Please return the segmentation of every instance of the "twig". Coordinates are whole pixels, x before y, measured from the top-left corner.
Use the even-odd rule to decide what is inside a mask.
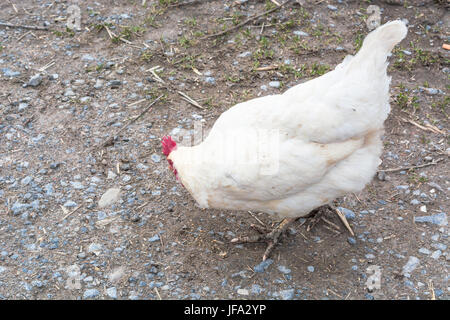
[[[162,299],[157,288],[158,287],[154,287],[154,289],[157,295],[159,300],[163,300]]]
[[[275,70],[279,68],[279,66],[277,65],[272,65],[274,66],[269,66],[261,67],[254,69],[257,71],[266,71]]]
[[[378,170],[378,172],[394,172],[399,171],[408,170],[425,167],[433,165],[435,165],[444,159],[442,158],[440,158],[433,162],[423,164],[414,166],[404,167],[394,168],[390,169]]]
[[[200,40],[210,39],[209,38],[221,36],[230,32],[247,24],[252,21],[257,19],[262,16],[269,14],[278,10],[283,7],[287,4],[291,2],[293,0],[286,0],[284,3],[272,9],[259,14],[244,21],[231,28],[225,30],[217,33],[200,38]]]
[[[262,226],[267,228],[267,227],[260,219],[255,216],[257,215],[255,215],[250,211],[248,211],[249,214],[259,222]]]
[[[136,117],[131,120],[123,127],[117,131],[115,135],[106,140],[102,145],[104,147],[111,145],[113,143],[114,137],[115,136],[119,135],[122,131],[129,127],[129,126],[135,122],[140,118],[147,112],[148,112],[155,103],[161,99],[164,95],[161,95],[157,98],[145,109]]]
[[[145,71],[150,72],[151,72],[155,80],[159,82],[164,84],[166,82],[163,80],[157,75],[155,71],[159,69],[161,67],[159,66],[155,66]]]
[[[81,206],[82,205],[78,206],[78,207],[67,214],[58,222],[61,222],[65,220],[65,219],[74,213],[83,206]]]
[[[47,31],[50,29],[46,27],[35,26],[23,25],[15,25],[13,24],[0,22],[0,26],[8,27],[13,28],[19,28],[35,30],[40,30]]]
[[[198,108],[203,109],[205,108],[203,107],[197,102],[188,96],[184,93],[180,91],[177,92],[184,98],[182,99],[188,102]]]
[[[354,233],[349,224],[344,214],[338,209],[330,206],[338,215],[341,220],[346,228],[347,228],[351,235],[354,236]]]
[[[17,40],[18,42],[22,40],[25,36],[31,33],[31,31],[29,31],[20,36]]]
[[[431,300],[436,300],[436,298],[433,284],[432,280],[429,280],[429,289],[431,292]]]
[[[184,2],[176,3],[168,6],[169,8],[176,7],[180,7],[182,6],[189,5],[202,2],[205,0],[192,0],[194,1]]]
[[[144,98],[144,99],[139,100],[128,105],[128,107],[131,107],[141,103],[147,100],[147,99]]]
[[[406,122],[412,124],[417,127],[425,131],[430,131],[439,134],[444,134],[446,133],[436,127],[429,124],[423,126],[414,121],[410,119],[400,118],[403,122]]]
[[[339,226],[334,223],[323,217],[320,218],[326,223],[334,227],[338,230],[340,231],[340,230]]]
[[[54,65],[55,63],[55,61],[52,61],[42,67],[38,69],[38,71],[43,72],[47,69]]]

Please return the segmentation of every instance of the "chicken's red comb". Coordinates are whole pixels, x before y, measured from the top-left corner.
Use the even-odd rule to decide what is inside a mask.
[[[173,140],[171,136],[164,136],[162,139],[162,151],[165,156],[168,156],[177,146],[176,142]]]

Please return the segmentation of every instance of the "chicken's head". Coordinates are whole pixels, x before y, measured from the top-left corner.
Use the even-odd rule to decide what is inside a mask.
[[[168,157],[173,150],[176,150],[177,146],[176,142],[173,140],[171,136],[164,136],[162,139],[162,151],[165,156]],[[169,167],[175,175],[177,180],[178,180],[178,175],[177,171],[173,165],[173,161],[171,159],[167,159],[168,163],[169,163]]]

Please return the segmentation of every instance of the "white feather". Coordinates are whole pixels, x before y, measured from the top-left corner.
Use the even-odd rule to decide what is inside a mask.
[[[350,192],[359,192],[371,180],[377,169],[382,151],[381,137],[384,122],[389,113],[389,78],[386,73],[387,66],[386,59],[393,47],[406,36],[407,28],[402,21],[392,21],[369,33],[357,55],[348,57],[332,71],[322,76],[291,88],[282,94],[266,96],[238,104],[222,114],[214,125],[205,141],[195,147],[179,147],[169,155],[182,183],[202,207],[244,210],[257,210],[286,217],[296,217],[305,215],[315,208]],[[267,163],[261,156],[261,147],[271,151],[272,159],[279,160],[271,173],[263,173]]]

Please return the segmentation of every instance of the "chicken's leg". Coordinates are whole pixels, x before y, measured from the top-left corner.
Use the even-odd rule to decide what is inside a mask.
[[[262,242],[266,242],[268,243],[267,247],[263,256],[263,262],[267,259],[275,246],[279,241],[280,237],[290,224],[298,218],[285,218],[277,227],[268,233],[263,233],[259,235],[254,236],[250,236],[238,237],[231,240],[232,243],[245,243]]]

